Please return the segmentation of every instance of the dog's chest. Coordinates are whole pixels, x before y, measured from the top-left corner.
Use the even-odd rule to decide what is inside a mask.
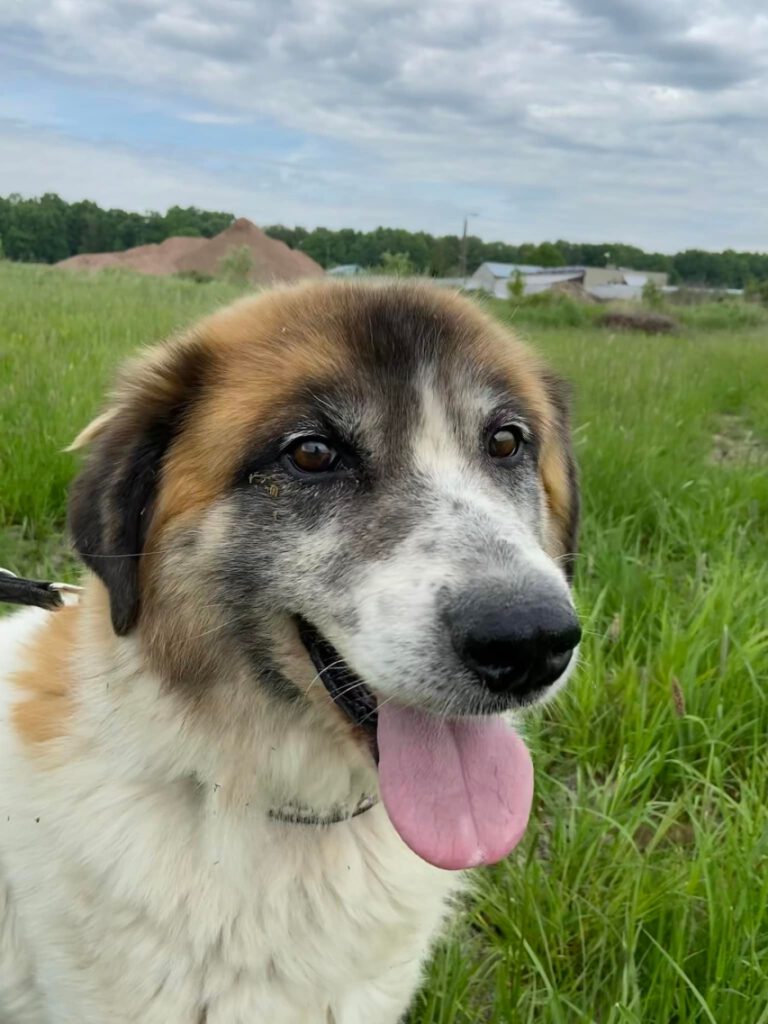
[[[52,1001],[67,1009],[62,1021],[162,1024],[247,1024],[260,1019],[276,1024],[355,1024],[397,1021],[407,1004],[457,878],[424,865],[396,838],[380,806],[353,821],[323,828],[221,819],[206,825],[148,812],[147,803],[134,793],[129,801],[136,819],[122,823],[119,858],[110,854],[111,836],[85,806],[77,848],[61,848],[55,864],[42,865],[28,848],[14,867],[46,899],[34,899],[18,909],[30,920],[32,945]],[[99,870],[91,871],[82,855],[86,848]]]
[[[367,819],[318,830],[299,825],[272,826],[248,871],[231,864],[233,876],[251,881],[232,885],[227,881],[227,855],[211,866],[211,905],[202,900],[195,903],[189,931],[200,938],[203,969],[203,995],[210,1021],[234,1021],[251,1009],[275,1001],[273,1013],[279,1020],[278,1005],[285,1003],[286,1020],[303,1019],[354,1020],[344,1009],[347,1002],[355,1003],[367,991],[369,1006],[375,1005],[378,990],[390,991],[394,999],[407,1000],[417,972],[445,910],[446,896],[457,880],[418,861],[394,836],[381,808]],[[397,1020],[394,1011],[383,1020]],[[224,876],[217,885],[215,871]]]

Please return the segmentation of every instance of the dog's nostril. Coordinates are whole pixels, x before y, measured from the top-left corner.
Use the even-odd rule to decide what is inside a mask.
[[[553,653],[548,656],[548,663],[550,668],[555,674],[555,678],[559,677],[566,668],[570,662],[572,657],[574,644],[571,649],[558,653]]]
[[[546,604],[530,604],[499,609],[497,602],[490,611],[485,601],[463,602],[456,612],[447,616],[454,647],[459,657],[485,687],[493,693],[506,693],[521,699],[552,684],[564,673],[581,638],[581,631],[573,610],[560,599]]]

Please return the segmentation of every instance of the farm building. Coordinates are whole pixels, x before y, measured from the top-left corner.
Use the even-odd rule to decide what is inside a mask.
[[[561,267],[542,269],[522,277],[524,295],[530,295],[549,290],[560,285],[583,287],[584,281],[584,268],[578,267]]]
[[[626,268],[609,267],[591,267],[585,268],[585,287],[589,288],[617,284],[622,284],[630,286],[644,286],[649,280],[661,288],[667,287],[669,275],[665,272],[651,271],[638,271]]]
[[[662,290],[668,286],[669,275],[665,272],[649,271],[637,271],[625,268],[592,268],[586,268],[584,288],[593,297],[603,301],[614,299],[641,299],[644,286],[650,282]]]
[[[467,290],[482,290],[501,298],[505,298],[509,295],[507,286],[517,273],[525,276],[542,270],[543,268],[536,266],[524,264],[511,264],[492,262],[484,262],[469,279],[466,284]]]
[[[600,268],[579,266],[546,268],[531,265],[488,262],[482,264],[467,282],[467,290],[482,290],[500,298],[506,298],[509,294],[509,285],[519,274],[522,279],[524,295],[535,294],[564,284],[579,287],[596,298],[604,300],[615,298],[640,298],[644,286],[650,281],[662,288],[667,287],[668,277],[667,273],[648,271],[636,271],[625,268]]]
[[[467,282],[466,290],[482,290],[502,299],[509,296],[509,285],[518,275],[522,278],[524,294],[534,294],[562,284],[583,285],[585,267],[567,267],[547,268],[524,264],[509,264],[489,262],[482,264]]]

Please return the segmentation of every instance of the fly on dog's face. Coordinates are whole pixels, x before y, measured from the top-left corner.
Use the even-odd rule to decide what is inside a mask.
[[[120,409],[113,417],[117,436],[102,439],[102,455],[140,433],[144,462],[153,443],[161,449],[142,507],[136,538],[153,557],[130,584],[106,578],[114,570],[89,551],[90,538],[80,527],[80,550],[111,587],[114,628],[125,633],[137,624],[156,663],[179,683],[218,673],[229,658],[245,664],[276,699],[303,703],[318,675],[327,690],[327,715],[344,717],[363,739],[380,714],[379,743],[394,730],[397,758],[414,722],[390,724],[402,713],[418,722],[491,716],[552,693],[569,673],[580,634],[566,578],[575,542],[578,502],[565,407],[557,383],[529,352],[470,304],[421,288],[390,286],[322,286],[276,293],[212,318],[192,340],[148,370],[163,425],[143,423],[139,404],[147,379],[123,400],[134,426],[120,430]],[[192,640],[209,621],[216,630],[204,653]],[[117,535],[106,502],[102,500],[102,532]],[[202,615],[194,594],[203,594],[208,612]],[[72,521],[78,538],[78,491]],[[189,659],[177,653],[187,635]],[[87,470],[79,494],[90,493]],[[98,452],[90,471],[98,473]]]

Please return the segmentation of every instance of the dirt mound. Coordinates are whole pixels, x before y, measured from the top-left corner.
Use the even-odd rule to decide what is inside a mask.
[[[110,267],[115,267],[158,276],[174,274],[179,270],[178,264],[181,259],[190,255],[208,244],[208,239],[196,237],[171,237],[158,244],[149,244],[114,253],[81,254],[59,262],[55,265],[65,269],[95,271]]]
[[[306,254],[291,249],[282,242],[271,238],[249,220],[241,217],[229,227],[213,238],[203,247],[183,256],[179,261],[177,269],[181,271],[194,271],[202,275],[216,276],[220,271],[221,260],[233,249],[248,247],[253,261],[253,267],[248,276],[251,283],[267,285],[278,282],[290,282],[301,278],[323,276],[324,270]]]
[[[641,311],[617,311],[607,312],[598,318],[597,322],[600,326],[622,330],[632,330],[652,334],[672,333],[678,329],[678,323],[674,318],[660,313]]]
[[[265,285],[274,283],[295,281],[301,278],[323,276],[324,270],[305,253],[293,250],[282,242],[269,237],[249,220],[242,218],[211,239],[195,237],[171,237],[159,244],[149,244],[114,253],[92,253],[78,255],[59,262],[55,265],[68,270],[95,271],[107,268],[120,268],[152,275],[171,275],[181,272],[197,274],[204,278],[218,276],[221,260],[233,249],[247,247],[251,254],[253,266],[248,276],[251,283]]]

